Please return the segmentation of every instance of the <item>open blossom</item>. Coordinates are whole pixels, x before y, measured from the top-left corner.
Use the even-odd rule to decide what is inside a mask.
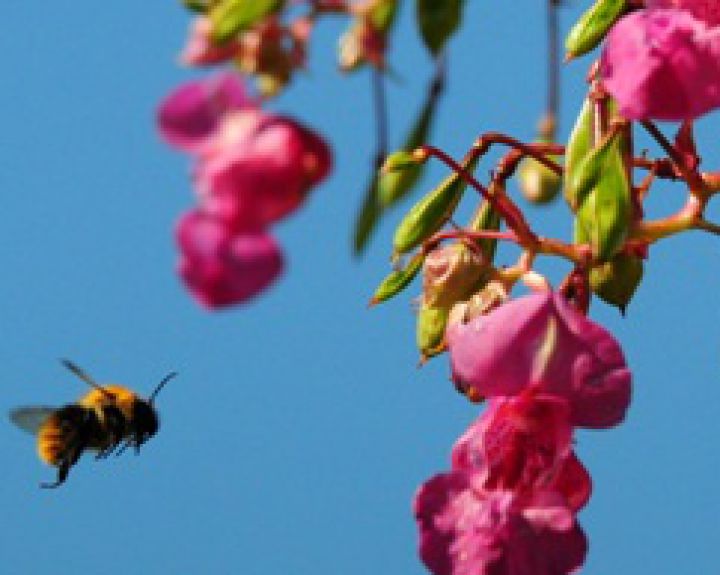
[[[225,223],[195,210],[182,217],[177,228],[177,241],[181,251],[181,257],[178,268],[179,274],[196,299],[209,308],[218,308],[247,301],[268,287],[282,273],[283,259],[278,244],[264,231],[235,231]]]
[[[530,386],[544,393],[566,399],[571,409],[570,421],[574,426],[601,428],[617,425],[624,417],[631,396],[631,377],[620,346],[610,333],[578,312],[557,293],[542,292],[512,300],[485,314],[464,322],[460,314],[454,314],[446,331],[454,380],[460,389],[472,396],[489,397],[517,396]]]
[[[720,106],[720,28],[718,28],[720,9],[717,2],[690,0],[651,0],[647,5],[660,7],[636,11],[621,19],[609,33],[600,68],[603,85],[619,104],[620,113],[630,119],[691,120]]]
[[[452,469],[474,471],[477,483],[484,490],[511,490],[518,495],[531,494],[535,491],[551,488],[564,498],[566,506],[573,511],[577,511],[587,503],[591,492],[591,481],[589,475],[572,451],[572,429],[569,419],[570,410],[566,400],[546,395],[539,395],[530,389],[519,396],[507,399],[493,399],[485,411],[456,442],[452,452]]]
[[[194,178],[197,192],[204,210],[230,222],[251,221],[264,225],[277,221],[296,210],[304,201],[310,189],[326,177],[331,167],[332,157],[329,148],[317,134],[290,118],[267,114],[241,113],[227,115],[197,163]]]

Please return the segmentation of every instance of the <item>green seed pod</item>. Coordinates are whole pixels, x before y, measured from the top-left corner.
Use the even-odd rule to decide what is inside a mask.
[[[414,165],[408,167],[400,173],[384,173],[380,175],[378,183],[379,200],[383,207],[389,207],[404,198],[414,187],[420,179],[424,171],[423,163],[415,155],[413,159]],[[426,100],[406,138],[402,150],[409,155],[417,148],[427,142],[437,106],[438,97],[431,89]]]
[[[590,270],[589,279],[593,292],[606,302],[619,308],[623,316],[627,306],[631,300],[643,277],[643,261],[635,256],[624,254],[618,254],[611,261],[595,267]]]
[[[435,356],[444,351],[445,330],[449,314],[449,309],[440,307],[436,308],[423,304],[420,309],[417,317],[416,338],[417,345],[424,359]]]
[[[572,211],[576,211],[580,203],[573,188],[568,183],[576,179],[576,174],[580,165],[592,148],[593,134],[593,112],[591,100],[586,99],[580,112],[577,118],[566,147],[565,160],[565,184],[564,195]]]
[[[484,200],[473,217],[467,228],[471,231],[498,231],[500,228],[501,219],[499,214],[495,211],[487,200]],[[477,242],[484,254],[489,264],[493,262],[497,245],[497,240],[493,239],[482,239]]]
[[[598,46],[610,29],[626,9],[628,0],[597,0],[594,5],[585,12],[571,30],[565,41],[566,59],[571,59],[586,54]]]
[[[607,151],[599,155],[593,154],[588,160],[596,159],[597,164],[588,166],[588,172],[597,172],[597,177],[591,190],[585,196],[576,216],[576,242],[581,243],[589,241],[595,258],[601,261],[609,261],[622,246],[628,234],[632,210],[630,186],[620,149],[625,145],[624,138],[616,137],[611,140],[607,147]]]
[[[406,170],[417,165],[421,162],[416,155],[414,155],[412,151],[402,150],[398,150],[388,155],[381,169],[383,173],[387,173]]]
[[[419,201],[406,215],[396,230],[393,242],[395,253],[400,254],[406,253],[414,249],[440,229],[452,215],[460,200],[467,185],[464,179],[459,174],[452,174],[447,178],[436,188]],[[476,158],[471,161],[463,163],[463,168],[471,173],[477,165],[478,159]]]
[[[421,253],[414,256],[403,269],[393,271],[386,277],[376,290],[370,302],[371,306],[385,301],[395,296],[407,287],[417,275],[421,268],[425,258]]]

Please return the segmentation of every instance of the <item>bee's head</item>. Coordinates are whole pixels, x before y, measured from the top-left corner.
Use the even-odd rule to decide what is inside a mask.
[[[136,399],[133,408],[133,413],[132,424],[135,437],[136,445],[140,446],[156,434],[159,428],[159,421],[156,410],[149,402],[141,399]]]

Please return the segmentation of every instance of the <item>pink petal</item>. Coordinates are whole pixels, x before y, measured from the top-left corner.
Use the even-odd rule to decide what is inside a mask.
[[[716,29],[710,30],[705,23],[684,10],[670,9],[653,9],[633,12],[619,21],[610,32],[601,61],[601,74],[604,86],[618,102],[621,114],[630,119],[688,120],[702,115],[720,106],[720,41]]]
[[[222,222],[199,212],[191,212],[182,217],[177,228],[177,239],[181,254],[178,272],[186,285],[200,303],[211,309],[219,308],[244,302],[256,296],[272,284],[282,271],[283,259],[279,247],[271,236],[261,231],[235,231]]]
[[[249,108],[255,106],[247,96],[241,80],[236,74],[222,73],[207,79],[187,83],[179,87],[162,102],[158,110],[158,125],[160,133],[170,145],[189,152],[197,152],[215,132],[221,119],[228,111]]]
[[[447,334],[454,380],[460,388],[482,397],[516,396],[529,386],[536,386],[538,391],[566,399],[571,407],[571,423],[576,426],[596,428],[611,427],[621,422],[630,401],[631,376],[618,343],[608,332],[576,311],[560,295],[548,293],[531,294],[511,301],[484,315],[480,316],[467,323],[458,322],[450,325]]]

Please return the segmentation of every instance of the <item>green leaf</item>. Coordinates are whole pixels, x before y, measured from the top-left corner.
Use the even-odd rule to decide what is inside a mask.
[[[442,49],[447,41],[454,33],[459,26],[462,18],[464,0],[417,0],[416,7],[416,15],[421,35],[427,47],[433,55],[437,55]]]
[[[271,14],[281,9],[284,4],[284,0],[225,0],[210,9],[209,15],[212,25],[212,34],[213,40],[219,43],[225,42],[240,32],[246,30]]]
[[[395,296],[407,287],[417,275],[421,268],[425,258],[424,254],[419,253],[412,258],[404,268],[392,271],[377,288],[371,300],[371,305],[383,302]]]
[[[364,250],[380,218],[382,211],[378,197],[378,176],[373,171],[367,186],[363,202],[355,222],[353,241],[353,250],[355,255],[360,255]]]
[[[586,54],[599,45],[610,29],[627,8],[627,0],[597,0],[593,6],[585,12],[571,30],[566,39],[565,45],[567,59],[574,58]]]
[[[396,230],[393,243],[395,253],[400,254],[406,253],[414,249],[440,229],[452,215],[460,200],[467,186],[466,182],[460,175],[453,173],[437,187],[418,202],[406,215]],[[471,162],[463,162],[464,169],[470,172],[474,171],[479,158],[474,158]]]
[[[589,279],[590,285],[594,293],[609,304],[618,307],[623,315],[643,277],[643,261],[636,256],[625,254],[618,254],[610,261],[590,269]]]

